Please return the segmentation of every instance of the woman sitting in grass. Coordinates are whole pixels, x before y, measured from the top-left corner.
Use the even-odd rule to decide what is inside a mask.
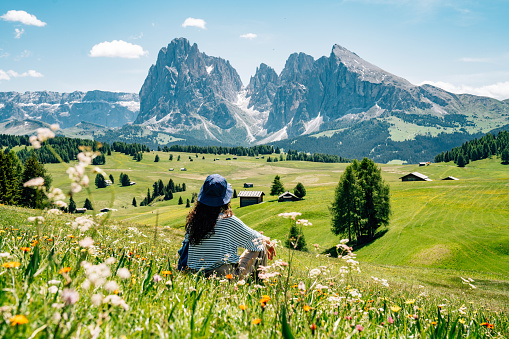
[[[245,225],[241,220],[234,216],[230,206],[230,201],[233,191],[225,178],[218,174],[212,174],[207,177],[199,193],[197,202],[189,213],[186,220],[186,238],[189,242],[187,266],[195,272],[202,272],[206,275],[216,274],[224,276],[231,274],[241,279],[256,272],[258,265],[266,265],[268,256],[271,260],[275,248],[270,244],[270,239]],[[238,253],[238,247],[246,249],[239,258]]]

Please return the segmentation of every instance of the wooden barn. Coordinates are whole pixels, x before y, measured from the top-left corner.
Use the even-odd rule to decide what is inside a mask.
[[[240,191],[237,196],[240,198],[240,207],[243,207],[263,202],[263,197],[265,194],[261,191]]]
[[[400,178],[403,181],[432,181],[430,178],[425,175],[418,172],[413,172],[411,173],[406,175]]]
[[[254,186],[253,183],[244,183],[244,188],[252,188]]]
[[[441,179],[444,180],[459,180],[459,179],[452,176],[448,176],[448,177]]]
[[[280,202],[289,201],[295,201],[302,200],[296,196],[292,193],[288,191],[286,191],[286,192],[282,194],[278,197],[278,201]]]

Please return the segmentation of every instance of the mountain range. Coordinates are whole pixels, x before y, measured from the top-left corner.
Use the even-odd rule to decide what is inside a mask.
[[[27,120],[52,123],[57,122],[65,128],[72,128],[83,120],[108,127],[119,127],[128,124],[124,129],[151,137],[151,143],[177,142],[181,143],[200,142],[207,144],[246,145],[269,143],[304,151],[333,153],[349,157],[368,156],[383,162],[396,159],[416,162],[425,155],[411,149],[423,143],[423,138],[438,142],[436,148],[449,142],[461,142],[479,134],[509,127],[509,99],[505,101],[465,94],[454,94],[429,85],[417,86],[364,60],[356,54],[339,45],[333,45],[330,55],[315,59],[303,52],[290,55],[281,74],[262,62],[246,87],[229,61],[200,52],[198,46],[180,37],[160,50],[155,64],[151,66],[138,96],[134,94],[93,91],[62,94],[52,92],[0,93],[0,121],[13,123],[13,120]],[[122,130],[106,131],[103,136],[107,139],[129,136]]]

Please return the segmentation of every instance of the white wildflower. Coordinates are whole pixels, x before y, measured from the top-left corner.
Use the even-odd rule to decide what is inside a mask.
[[[48,281],[48,284],[51,285],[55,285],[60,284],[60,281],[58,280],[52,280]]]
[[[339,242],[342,244],[345,244],[349,242],[349,239],[343,239]]]
[[[119,289],[119,288],[118,284],[114,281],[109,281],[104,285],[104,289],[108,291],[109,292],[114,292],[114,291]]]
[[[40,177],[36,177],[36,178],[31,179],[24,183],[23,186],[26,187],[39,187],[39,188],[43,186],[44,184],[44,178]]]
[[[78,301],[79,297],[79,293],[71,289],[67,289],[67,288],[63,290],[61,296],[62,299],[66,305],[72,305],[74,304]]]
[[[8,252],[2,252],[4,253],[0,253],[0,258],[8,258],[10,257],[10,253]]]
[[[93,296],[92,294],[91,300],[92,304],[97,307],[101,305],[103,301],[103,296],[100,294],[94,294]]]
[[[48,289],[48,292],[53,294],[57,293],[59,289],[58,287],[53,285],[54,286],[50,286]]]
[[[109,257],[109,258],[105,260],[105,263],[109,265],[111,265],[115,263],[116,261],[117,260],[113,257]]]
[[[310,270],[309,274],[310,278],[314,278],[320,275],[321,274],[321,270],[316,268],[311,270]]]
[[[93,246],[94,240],[92,238],[88,237],[87,237],[79,241],[79,245],[84,248],[91,248]]]
[[[108,296],[104,298],[103,303],[107,303],[112,305],[115,306],[120,306],[126,310],[126,311],[129,310],[129,307],[122,298],[117,295],[108,295]]]
[[[58,207],[63,208],[67,208],[68,206],[68,204],[67,203],[60,200],[56,200],[54,204]]]
[[[54,132],[47,128],[39,128],[35,131],[37,131],[38,135],[37,137],[40,142],[46,141],[47,139],[54,138],[55,136]]]
[[[56,131],[60,129],[60,128],[59,124],[52,124],[51,123],[50,128],[52,131]]]
[[[53,214],[58,215],[62,214],[62,211],[58,209],[50,209],[46,212],[49,214]]]
[[[282,213],[278,214],[278,216],[286,218],[290,218],[289,217],[294,220],[295,220],[296,217],[302,215],[300,212],[284,212],[286,213]]]
[[[131,277],[131,273],[130,272],[127,268],[123,267],[124,268],[120,268],[117,272],[117,276],[122,279],[129,279]]]

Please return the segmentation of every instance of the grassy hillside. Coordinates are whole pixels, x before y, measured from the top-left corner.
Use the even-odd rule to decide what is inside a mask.
[[[509,170],[496,159],[485,159],[460,168],[451,163],[419,167],[415,165],[382,165],[383,177],[391,184],[392,218],[386,234],[358,251],[359,259],[370,263],[474,271],[495,273],[505,277],[509,276],[509,181]],[[100,189],[91,188],[96,209],[110,206],[119,210],[113,213],[112,218],[143,224],[155,224],[157,217],[159,225],[179,228],[183,226],[188,210],[184,205],[177,205],[178,198],[181,194],[185,202],[193,192],[198,192],[203,181],[208,174],[219,173],[226,177],[237,191],[243,190],[243,182],[254,182],[254,190],[261,190],[268,194],[271,182],[276,174],[280,175],[286,188],[291,190],[299,181],[304,184],[308,193],[304,201],[281,203],[267,195],[263,204],[240,208],[238,199],[233,199],[234,212],[249,225],[272,237],[283,239],[290,226],[276,216],[280,212],[295,211],[303,213],[302,218],[310,220],[314,225],[303,230],[308,244],[319,244],[322,249],[333,247],[341,239],[330,232],[330,218],[328,208],[333,197],[335,187],[346,164],[327,164],[303,162],[287,162],[267,163],[265,159],[245,157],[227,161],[227,156],[199,155],[173,153],[174,160],[170,162],[168,153],[154,152],[144,155],[142,162],[135,162],[125,155],[114,153],[102,168],[115,177],[116,184],[108,188]],[[153,182],[161,178],[165,184],[172,178],[177,183],[185,182],[188,188],[186,192],[176,193],[173,200],[166,202],[155,202],[150,206],[134,208],[131,203],[134,196],[140,202]],[[400,182],[399,177],[413,171],[418,171],[429,176],[433,182]],[[62,165],[47,165],[53,177],[55,186],[65,186],[68,180],[62,173]],[[117,182],[120,172],[127,173],[137,185],[129,187],[120,187]],[[80,193],[76,199],[78,206],[82,207],[86,194]],[[438,180],[450,175],[457,177],[460,181],[444,181]],[[155,154],[160,156],[161,162],[154,163]],[[180,167],[187,167],[187,172],[180,172]],[[176,161],[179,154],[182,161]]]

